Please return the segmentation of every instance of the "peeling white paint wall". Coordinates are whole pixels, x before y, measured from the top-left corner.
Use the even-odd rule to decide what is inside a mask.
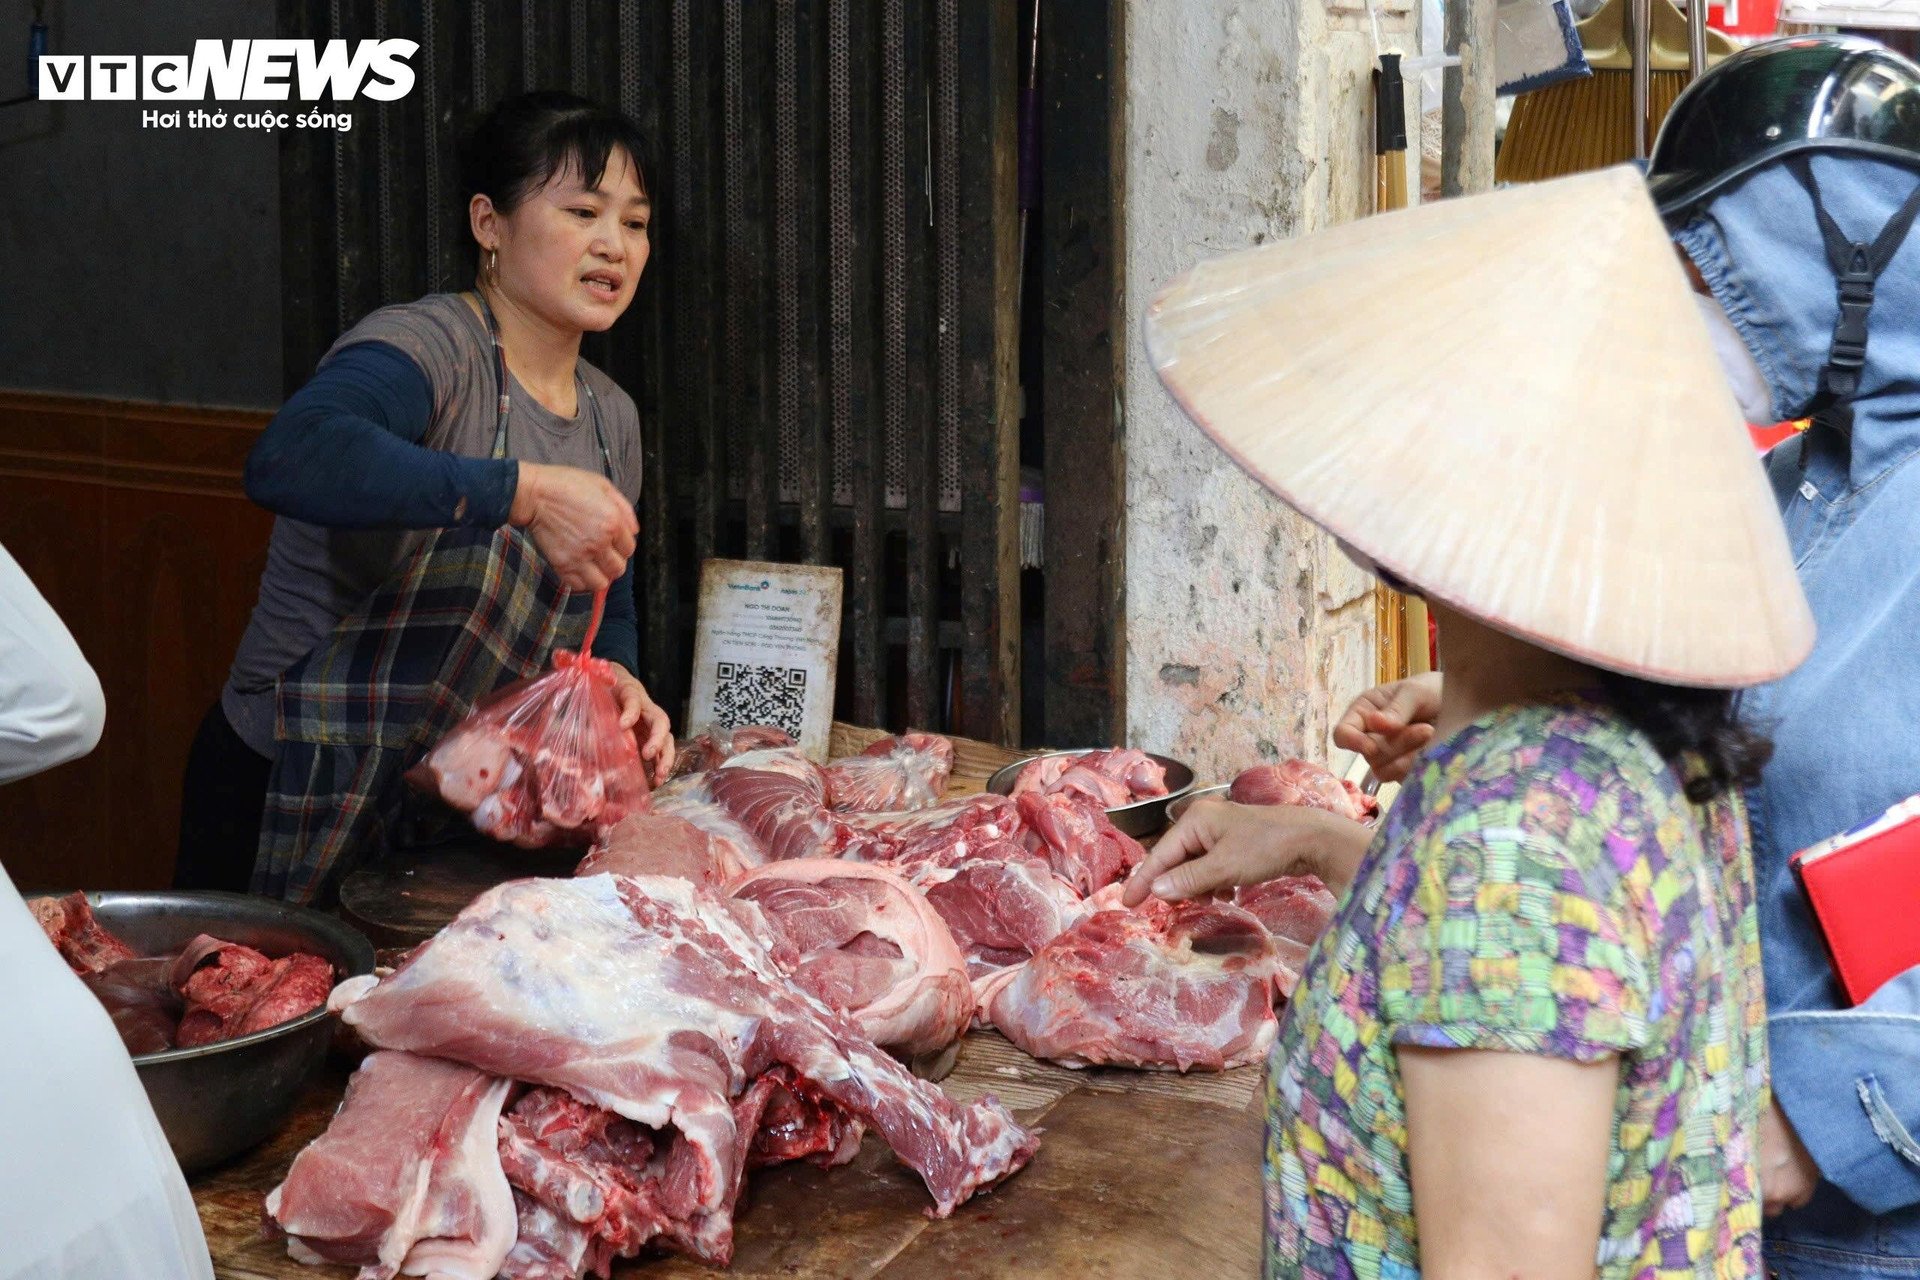
[[[1136,324],[1129,342],[1125,382],[1127,709],[1130,742],[1194,762],[1204,781],[1225,781],[1245,765],[1290,754],[1326,759],[1333,719],[1375,677],[1373,579],[1354,569],[1323,535],[1242,473],[1179,413],[1146,360]],[[1351,219],[1372,209],[1374,177],[1370,75],[1375,50],[1367,10],[1289,0],[1130,0],[1126,26],[1127,106],[1125,179],[1126,313],[1137,318],[1160,287],[1200,258]],[[1384,0],[1378,12],[1385,44],[1412,47],[1413,18],[1404,0]]]

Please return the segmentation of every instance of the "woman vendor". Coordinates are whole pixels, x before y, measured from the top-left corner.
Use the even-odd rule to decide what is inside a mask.
[[[1163,376],[1192,417],[1255,477],[1341,540],[1355,558],[1425,597],[1438,618],[1448,673],[1429,744],[1352,875],[1335,923],[1307,961],[1270,1062],[1266,1162],[1267,1272],[1279,1276],[1759,1274],[1761,1204],[1754,1162],[1766,1075],[1764,1004],[1742,788],[1754,780],[1770,749],[1736,714],[1734,690],[1779,676],[1804,658],[1814,634],[1778,519],[1656,213],[1634,175],[1614,170],[1446,204],[1208,263],[1168,290],[1149,321],[1149,343]],[[1368,297],[1388,298],[1416,332],[1467,332],[1383,403],[1377,371],[1408,355],[1379,317],[1335,318]],[[1196,842],[1178,832],[1127,887],[1134,902]],[[1404,314],[1425,304],[1451,312],[1447,325]],[[1571,234],[1584,248],[1571,264],[1556,249]],[[1587,378],[1589,369],[1634,370],[1635,377]],[[1539,290],[1549,277],[1565,287],[1549,304]]]
[[[404,793],[400,774],[494,687],[545,670],[555,647],[578,647],[598,592],[606,610],[592,650],[615,665],[623,726],[639,731],[643,757],[660,777],[672,764],[668,719],[637,679],[637,638],[632,580],[642,456],[634,401],[579,353],[583,334],[608,330],[628,307],[648,258],[650,209],[641,132],[625,116],[569,94],[540,91],[502,101],[475,126],[461,152],[461,179],[478,267],[471,292],[435,294],[374,312],[345,333],[263,433],[246,466],[248,495],[276,514],[258,601],[220,698],[199,728],[186,769],[176,888],[245,889],[302,902],[330,895],[355,860],[392,838]]]

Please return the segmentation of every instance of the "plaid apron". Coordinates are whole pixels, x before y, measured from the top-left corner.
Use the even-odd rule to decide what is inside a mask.
[[[523,531],[455,528],[438,531],[322,644],[284,673],[277,684],[276,757],[270,778],[251,891],[301,904],[333,898],[341,879],[364,858],[393,848],[406,791],[401,777],[486,695],[505,683],[543,672],[555,647],[577,647],[585,632],[593,594],[565,590]]]
[[[411,557],[404,569],[334,630],[329,639],[284,673],[277,682],[276,759],[271,771],[251,891],[301,904],[334,897],[340,880],[365,856],[392,848],[407,794],[400,777],[494,688],[546,670],[554,647],[579,648],[588,631],[594,595],[568,592],[521,530],[440,529]],[[478,301],[491,341],[497,415],[491,458],[509,457],[510,382],[496,318],[483,291]],[[608,479],[613,473],[596,394],[577,369],[574,377]]]

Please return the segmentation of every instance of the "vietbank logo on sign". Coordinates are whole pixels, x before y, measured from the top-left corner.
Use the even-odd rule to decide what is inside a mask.
[[[42,55],[38,61],[38,97],[43,100],[99,100],[276,102],[291,99],[349,101],[361,96],[378,101],[400,100],[414,88],[415,74],[407,60],[419,49],[417,42],[401,39],[356,41],[268,40],[198,40],[191,55]]]

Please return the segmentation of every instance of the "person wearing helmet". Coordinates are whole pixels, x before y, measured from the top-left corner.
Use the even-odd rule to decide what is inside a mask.
[[[1747,712],[1770,729],[1776,752],[1749,804],[1759,887],[1775,1110],[1761,1170],[1769,1208],[1786,1210],[1768,1226],[1768,1262],[1781,1277],[1917,1274],[1920,1246],[1920,967],[1895,978],[1857,1009],[1846,1007],[1814,922],[1787,863],[1794,853],[1871,818],[1920,789],[1920,745],[1911,728],[1920,709],[1920,463],[1920,237],[1910,233],[1920,209],[1920,66],[1858,37],[1804,37],[1753,47],[1708,72],[1675,103],[1651,158],[1649,188],[1708,297],[1733,384],[1753,388],[1766,422],[1812,417],[1810,430],[1771,453],[1767,465],[1820,636],[1813,657],[1785,679],[1748,694]]]

